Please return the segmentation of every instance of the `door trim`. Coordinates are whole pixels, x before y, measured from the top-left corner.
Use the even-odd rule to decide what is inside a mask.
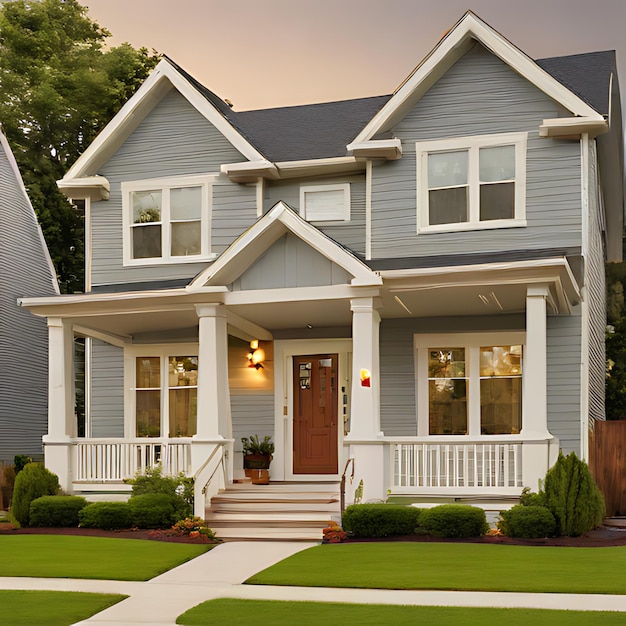
[[[271,479],[303,482],[308,481],[334,481],[339,479],[339,474],[293,474],[293,357],[300,355],[334,353],[338,354],[338,411],[340,421],[343,411],[343,387],[348,397],[348,414],[350,405],[349,403],[352,355],[352,339],[304,339],[300,340],[275,340],[274,345],[275,389],[275,437],[276,448],[271,468]],[[338,472],[342,466],[343,452],[343,427],[340,423],[338,428]]]

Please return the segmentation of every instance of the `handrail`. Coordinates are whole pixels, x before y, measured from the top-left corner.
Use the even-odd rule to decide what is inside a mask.
[[[352,463],[352,472],[350,478],[350,483],[351,485],[354,478],[355,470],[355,459],[351,456],[346,462],[343,474],[342,473],[340,492],[340,503],[341,515],[345,510],[345,491],[346,475],[348,468],[349,464]]]
[[[209,456],[201,466],[195,473],[193,477],[195,481],[210,462],[216,453],[221,450],[223,444],[217,444]]]
[[[226,474],[226,470],[224,466],[224,460],[227,453],[227,449],[222,455],[219,463],[218,463],[208,479],[202,489],[202,494],[206,494],[207,489],[213,478],[218,469],[221,467],[225,478]]]

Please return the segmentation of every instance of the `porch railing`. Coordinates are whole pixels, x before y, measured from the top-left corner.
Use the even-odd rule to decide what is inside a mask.
[[[393,479],[393,489],[418,488],[429,491],[440,488],[454,488],[486,491],[522,487],[522,442],[466,442],[460,443],[446,442],[427,442],[396,443],[392,444]]]
[[[142,473],[160,463],[164,475],[174,476],[182,472],[186,475],[191,475],[191,439],[176,439],[80,439],[74,441],[75,459],[75,480],[87,482],[118,482],[128,478],[132,478],[138,473]]]

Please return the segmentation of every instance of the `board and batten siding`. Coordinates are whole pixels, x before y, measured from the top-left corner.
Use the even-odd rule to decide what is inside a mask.
[[[567,116],[566,112],[542,92],[517,74],[496,57],[478,44],[458,61],[421,99],[393,130],[393,135],[402,140],[403,157],[396,161],[374,164],[372,176],[372,258],[395,258],[439,255],[444,251],[455,254],[577,246],[581,245],[581,163],[579,142],[540,138],[537,131],[543,119]],[[416,141],[514,132],[528,132],[526,171],[526,227],[519,227],[444,233],[417,233],[417,200]]]
[[[547,316],[547,397],[548,431],[559,439],[560,447],[565,454],[574,451],[580,458],[581,454],[581,341],[582,321],[579,305],[570,316]]]
[[[52,296],[56,294],[56,278],[35,213],[26,195],[17,166],[3,136],[0,142],[0,460],[12,463],[15,455],[24,454],[39,460],[43,458],[42,437],[47,431],[48,377],[48,332],[45,319],[34,316],[27,310],[18,306],[17,299],[23,297]]]
[[[337,178],[308,180],[296,182],[292,181],[286,181],[268,183],[265,190],[264,207],[264,212],[267,212],[281,200],[298,213],[300,209],[300,185],[322,185],[350,183],[350,220],[345,222],[319,221],[312,222],[313,225],[332,239],[357,254],[365,255],[365,238],[366,190],[364,174]]]
[[[289,233],[279,238],[258,260],[231,285],[231,291],[320,286],[339,284],[348,284],[352,277],[345,270],[329,260],[311,247],[308,243]]]
[[[106,343],[99,340],[91,339],[90,409],[91,431],[88,436],[99,438],[124,437],[124,366],[123,349]]]
[[[98,173],[110,180],[110,200],[91,203],[92,229],[91,237],[92,253],[92,286],[190,278],[206,267],[206,262],[123,267],[123,227],[121,182],[197,174],[219,174],[221,164],[245,161],[229,141],[177,92],[172,89],[156,106]],[[233,240],[256,220],[255,188],[250,186],[231,183],[226,176],[214,190],[214,211],[216,218],[212,231],[212,242],[220,253],[224,248],[226,239]],[[225,218],[225,211],[233,211],[233,222]],[[237,204],[236,197],[241,197],[241,204]]]

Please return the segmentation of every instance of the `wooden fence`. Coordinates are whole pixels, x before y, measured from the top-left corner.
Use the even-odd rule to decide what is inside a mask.
[[[596,421],[594,431],[590,433],[589,444],[589,466],[592,474],[605,497],[606,505],[606,513],[608,517],[626,515],[626,420],[618,421]]]

